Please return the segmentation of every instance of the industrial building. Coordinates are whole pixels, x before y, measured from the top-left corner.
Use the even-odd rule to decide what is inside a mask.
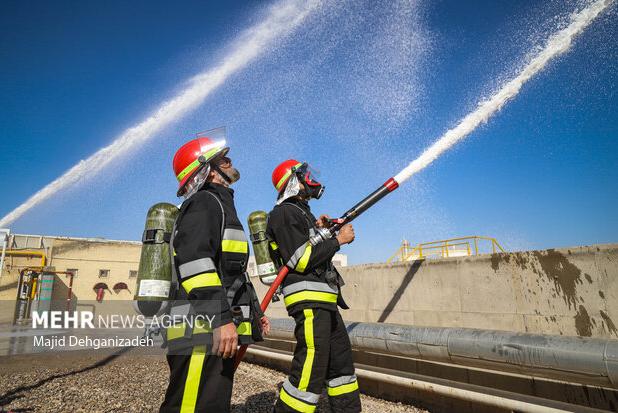
[[[17,234],[10,234],[7,230],[4,234],[4,242],[0,246],[3,259],[0,268],[0,301],[14,301],[17,297],[19,288],[29,301],[45,300],[50,302],[50,309],[75,308],[77,302],[122,300],[131,301],[135,293],[142,242],[135,241],[111,240],[100,238],[86,238]],[[49,274],[53,280],[49,285],[37,284],[37,280],[29,279],[29,269],[35,269],[38,273],[44,268],[43,274]],[[337,253],[332,262],[339,267],[347,266],[347,255]],[[254,257],[250,256],[248,271],[252,278],[257,277]],[[1,314],[0,323],[14,321],[14,314]],[[41,294],[46,291],[51,294]]]

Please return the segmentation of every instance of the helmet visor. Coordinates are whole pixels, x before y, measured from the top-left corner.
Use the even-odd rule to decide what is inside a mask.
[[[305,163],[298,169],[302,168],[301,172],[302,172],[306,184],[310,186],[321,186],[320,179],[320,172],[316,169],[310,166],[309,164]]]
[[[221,157],[225,157],[229,151],[229,147],[226,146],[227,137],[226,128],[224,127],[217,128],[197,133],[195,138],[205,138],[212,142],[209,144],[201,147],[200,163],[207,163],[215,160]]]

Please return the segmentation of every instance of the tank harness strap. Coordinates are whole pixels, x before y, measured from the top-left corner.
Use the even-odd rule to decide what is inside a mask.
[[[306,218],[308,223],[309,223],[309,228],[313,228],[315,224],[310,218],[306,212],[302,208],[297,205],[293,203],[287,202],[284,201],[284,202],[279,205],[288,205],[297,208],[303,215]]]
[[[180,214],[179,214],[174,222],[172,230],[170,234],[169,241],[169,250],[171,267],[172,277],[168,299],[172,300],[171,307],[175,306],[174,305],[174,301],[176,297],[178,289],[178,278],[174,260],[174,248],[173,243],[174,237],[176,233],[176,229],[178,221]],[[162,348],[166,348],[168,343],[167,336],[167,329],[163,328],[162,331],[163,341]],[[173,311],[172,309],[169,311]]]
[[[278,246],[274,239],[269,235],[267,231],[263,233],[265,237],[268,241],[269,252],[271,253],[271,257],[275,265],[280,268],[283,266],[283,261],[278,250]],[[266,217],[266,227],[268,227],[268,223],[270,218],[270,213],[268,213]],[[261,242],[261,239],[256,240]],[[250,235],[253,236],[253,234]]]
[[[252,306],[254,307],[254,311],[261,310],[259,306],[259,300],[256,292],[249,278],[249,275],[245,272],[242,277],[237,277],[231,286],[226,289],[226,297],[230,306],[233,306],[233,303],[244,285],[246,286],[251,299],[250,301]],[[221,238],[223,241],[225,230],[225,212],[222,204],[218,197],[210,192],[206,191],[208,193],[212,195],[218,203],[220,207],[222,215]],[[220,271],[220,275],[224,273]]]
[[[148,229],[144,230],[142,238],[142,244],[151,244],[170,243],[171,237],[171,233],[167,232],[163,229],[157,228],[159,229]]]
[[[251,242],[253,243],[265,241],[270,239],[269,238],[266,233],[265,231],[261,231],[256,234],[250,233],[249,237]]]
[[[172,231],[170,238],[170,246],[169,250],[171,266],[172,278],[171,286],[170,297],[175,298],[176,292],[178,289],[178,277],[175,264],[174,257],[174,247],[173,243],[176,233],[176,229],[178,221],[178,216],[173,226]]]
[[[328,284],[332,287],[340,287],[346,284],[343,279],[332,263],[332,261],[328,263],[328,264],[326,269],[318,268],[312,271],[315,275],[321,276],[325,273],[325,277]],[[284,202],[280,205],[287,205],[292,206],[298,209],[303,215],[306,218],[309,225],[309,229],[310,233],[315,230],[314,228],[315,224],[309,217],[307,213],[302,208],[297,205],[293,203],[288,202]]]
[[[238,294],[244,285],[249,283],[249,281],[247,273],[244,273],[242,277],[237,277],[230,287],[227,288],[226,295],[229,303],[231,304],[235,299]]]
[[[163,238],[164,242],[170,244],[172,235],[171,232],[164,232],[163,234]]]
[[[286,203],[285,201],[280,204],[281,206],[286,205],[293,207],[299,210],[305,218],[307,221],[310,234],[308,235],[312,236],[314,231],[314,226],[315,224],[308,215],[307,212],[297,205],[293,203],[287,202]],[[311,271],[317,275],[320,275],[322,271],[318,269]],[[283,258],[279,253],[278,255],[281,259],[281,266],[284,265]]]
[[[221,232],[221,239],[222,243],[226,239],[225,235],[226,231],[225,226],[226,217],[224,209],[222,204],[219,198],[214,194],[208,191],[205,192],[209,193],[216,200],[220,207],[222,215]],[[245,263],[232,262],[227,264],[235,267],[231,267],[235,270],[241,270]],[[219,266],[218,270],[219,274],[224,275],[225,273],[222,267],[222,260],[219,261]]]
[[[228,302],[232,307],[232,302],[244,281],[239,278],[237,278],[234,282],[229,288],[225,288]],[[211,195],[217,202],[219,204],[222,215],[221,232],[221,240],[225,239],[224,238],[225,226],[225,212],[222,204],[218,197],[214,194],[208,191],[204,191]],[[221,267],[221,259],[219,265],[218,272],[223,276],[224,274]],[[237,285],[240,281],[240,286]]]
[[[225,212],[222,204],[218,197],[214,194],[208,191],[204,191],[207,193],[211,195],[217,202],[219,204],[222,215],[221,228],[220,233],[221,231],[221,238],[223,241],[224,236],[225,224]]]

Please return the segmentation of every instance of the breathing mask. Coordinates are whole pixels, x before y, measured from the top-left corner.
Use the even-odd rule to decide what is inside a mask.
[[[317,180],[318,172],[311,168],[306,162],[293,169],[293,174],[297,176],[300,182],[303,184],[304,188],[300,192],[301,195],[305,195],[309,198],[319,199],[322,195],[325,189],[325,187]]]

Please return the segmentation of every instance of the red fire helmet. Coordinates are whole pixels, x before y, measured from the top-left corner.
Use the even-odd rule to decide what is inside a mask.
[[[225,140],[215,141],[208,137],[199,137],[184,144],[176,153],[173,159],[173,170],[179,183],[178,196],[181,196],[185,190],[185,185],[198,169],[201,165],[206,164],[218,156],[223,156],[229,151],[229,147],[225,147]]]
[[[283,162],[277,166],[274,170],[272,174],[272,182],[277,192],[281,192],[281,191],[286,185],[292,173],[292,168],[297,167],[301,167],[302,163],[292,159],[290,159]]]

